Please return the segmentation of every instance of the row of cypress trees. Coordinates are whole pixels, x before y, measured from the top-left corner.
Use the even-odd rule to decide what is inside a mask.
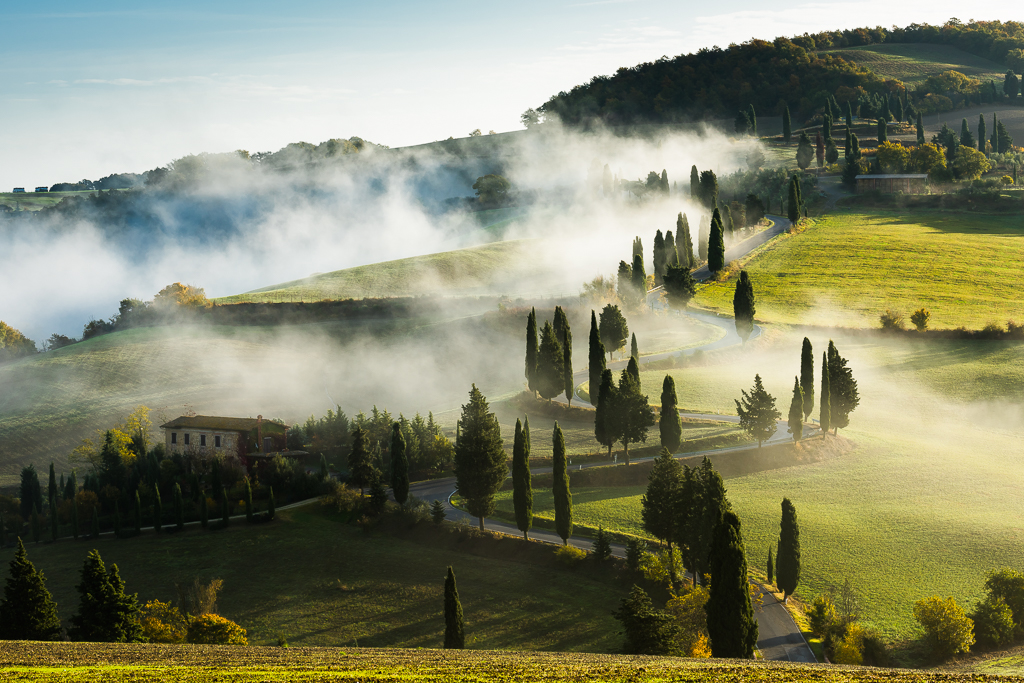
[[[553,324],[546,320],[538,342],[536,309],[531,309],[527,323],[526,348],[526,376],[530,390],[549,400],[564,392],[570,405],[573,395],[572,334],[568,319],[561,306],[555,307]]]

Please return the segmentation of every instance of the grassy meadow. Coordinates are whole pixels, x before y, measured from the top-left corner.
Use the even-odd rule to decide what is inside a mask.
[[[1024,227],[1017,216],[976,215],[952,212],[915,212],[912,216],[893,211],[857,212],[845,211],[815,219],[803,232],[778,239],[746,259],[744,265],[753,280],[757,303],[757,318],[766,322],[878,327],[879,314],[890,308],[908,316],[921,306],[930,310],[930,328],[981,327],[989,323],[1024,319],[1024,305],[1018,292],[1019,269],[1024,250]],[[700,287],[695,302],[712,310],[732,312],[733,280]]]
[[[8,206],[13,209],[20,208],[21,210],[36,211],[56,204],[66,197],[92,194],[92,191],[52,192],[39,193],[31,192],[32,188],[25,188],[29,191],[22,193],[0,192],[0,203]]]
[[[952,69],[981,80],[995,80],[1000,87],[1007,67],[949,46],[932,44],[894,43],[836,49],[820,50],[821,53],[836,55],[870,69],[883,78],[900,80],[910,86],[921,84],[929,77]]]
[[[276,522],[251,526],[239,522],[220,532],[194,530],[157,536],[149,532],[131,539],[63,540],[57,543],[27,544],[28,556],[44,574],[64,621],[77,611],[79,572],[89,550],[96,547],[107,564],[116,562],[129,592],[138,592],[140,601],[175,599],[175,583],[222,578],[225,585],[218,599],[219,613],[247,628],[250,645],[276,644],[279,634],[294,646],[379,647],[440,647],[443,642],[443,585],[447,565],[454,565],[466,620],[467,645],[474,649],[506,649],[611,652],[620,646],[617,624],[610,613],[626,590],[607,574],[563,569],[555,563],[536,565],[473,554],[471,541],[460,544],[460,551],[364,531],[356,525],[345,523],[317,504],[281,511]],[[0,564],[5,570],[14,550],[0,550]]]

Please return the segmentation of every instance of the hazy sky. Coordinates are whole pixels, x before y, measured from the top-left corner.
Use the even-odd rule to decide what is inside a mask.
[[[466,134],[473,129],[504,131],[519,128],[518,114],[560,91],[617,68],[718,44],[857,25],[867,17],[886,17],[885,24],[938,23],[963,14],[963,4],[946,1],[899,3],[865,0],[851,13],[839,4],[729,0],[713,3],[652,0],[528,0],[512,3],[451,2],[331,2],[314,0],[226,2],[180,0],[172,3],[107,0],[101,9],[82,9],[95,3],[55,1],[6,5],[0,60],[0,187],[47,185],[125,171],[141,172],[190,153],[233,150],[273,151],[290,142],[355,136],[396,147]]]

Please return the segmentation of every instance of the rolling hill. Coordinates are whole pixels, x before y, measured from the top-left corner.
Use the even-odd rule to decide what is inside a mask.
[[[884,79],[898,79],[910,86],[919,85],[929,77],[952,69],[981,80],[994,80],[1000,88],[1007,68],[995,62],[963,51],[951,46],[922,43],[884,43],[880,44],[839,49],[821,50],[817,54],[836,56],[869,69]]]

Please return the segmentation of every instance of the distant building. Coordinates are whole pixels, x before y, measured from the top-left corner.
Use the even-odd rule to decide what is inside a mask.
[[[166,454],[185,453],[208,456],[217,454],[234,455],[240,458],[265,456],[271,453],[284,452],[287,425],[263,420],[261,415],[255,419],[196,415],[179,417],[162,425],[165,435]]]
[[[14,188],[13,189],[13,193],[24,193],[26,188],[22,187],[16,187]]]
[[[48,192],[49,190],[48,186],[39,186],[35,188],[34,192],[38,193],[41,192]]]
[[[921,194],[927,192],[927,174],[869,174],[857,176],[857,193],[874,191],[889,194],[900,192],[907,194]]]

